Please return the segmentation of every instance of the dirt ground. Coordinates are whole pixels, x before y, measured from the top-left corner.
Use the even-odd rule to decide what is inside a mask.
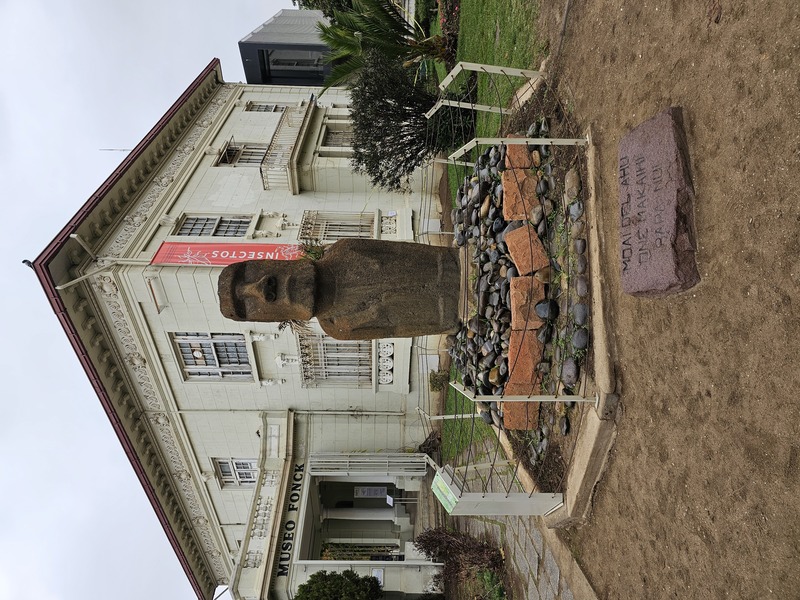
[[[605,288],[623,409],[610,465],[597,490],[590,523],[567,534],[571,546],[600,598],[800,598],[800,371],[797,366],[800,333],[800,217],[800,3],[796,1],[688,0],[632,2],[625,0],[571,0],[563,42],[550,67],[567,105],[583,128],[591,125],[597,150]],[[702,281],[693,290],[665,299],[638,299],[621,293],[619,262],[617,151],[621,137],[634,126],[672,104],[683,108],[696,200],[697,260]],[[544,2],[539,26],[557,52],[565,4]]]

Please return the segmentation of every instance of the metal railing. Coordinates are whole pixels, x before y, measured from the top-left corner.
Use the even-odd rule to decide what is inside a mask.
[[[307,105],[298,107],[287,107],[282,115],[277,128],[269,145],[260,166],[260,171],[264,188],[266,190],[276,189],[289,190],[289,169],[291,156],[295,146],[298,142],[298,138],[302,125],[302,117],[308,109]]]

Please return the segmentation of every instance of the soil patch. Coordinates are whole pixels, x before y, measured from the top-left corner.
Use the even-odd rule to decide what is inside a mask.
[[[573,2],[560,40],[564,7],[543,2],[539,28],[558,52],[549,67],[559,96],[583,131],[591,125],[598,158],[597,187],[604,286],[617,375],[622,387],[618,436],[607,472],[597,488],[590,523],[564,535],[600,598],[791,598],[800,590],[800,527],[799,404],[793,394],[800,382],[796,361],[800,322],[793,308],[800,306],[800,217],[796,205],[800,181],[800,4],[795,2],[693,1],[681,0],[632,3],[621,0],[600,0],[591,3]],[[697,258],[701,282],[688,292],[662,299],[641,299],[623,294],[620,282],[617,167],[618,145],[625,132],[669,106],[682,106],[696,198]]]

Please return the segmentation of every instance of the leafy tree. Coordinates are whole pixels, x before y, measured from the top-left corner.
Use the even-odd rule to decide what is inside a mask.
[[[348,11],[352,9],[352,0],[292,0],[294,5],[302,9],[319,10],[323,12],[324,16],[330,20],[332,20],[334,16],[334,11]]]
[[[324,570],[312,574],[307,582],[299,586],[298,590],[294,597],[295,600],[379,600],[383,595],[377,578],[370,576],[361,576],[351,570],[343,571],[342,573],[330,572]]]
[[[422,82],[413,78],[411,71],[377,50],[365,54],[363,69],[351,87],[351,118],[353,125],[353,166],[356,171],[367,175],[375,186],[394,191],[406,188],[413,171],[436,153],[455,146],[472,137],[473,127],[473,113],[468,110],[444,106],[429,120],[424,114],[433,107],[437,99]]]
[[[352,11],[335,10],[330,24],[319,23],[320,38],[332,49],[326,60],[335,64],[325,84],[325,88],[348,84],[364,67],[366,53],[374,49],[395,60],[408,63],[418,62],[426,57],[444,60],[446,53],[446,46],[441,35],[427,37],[423,30],[410,24],[394,0],[352,0]]]

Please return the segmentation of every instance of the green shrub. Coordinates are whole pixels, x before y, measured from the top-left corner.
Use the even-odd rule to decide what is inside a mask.
[[[484,598],[487,600],[505,600],[506,596],[503,584],[500,580],[498,575],[495,571],[489,570],[482,570],[477,573],[479,579],[483,585],[484,589]]]
[[[449,383],[450,379],[449,371],[439,370],[430,372],[429,377],[429,386],[431,391],[441,391],[445,389]]]

